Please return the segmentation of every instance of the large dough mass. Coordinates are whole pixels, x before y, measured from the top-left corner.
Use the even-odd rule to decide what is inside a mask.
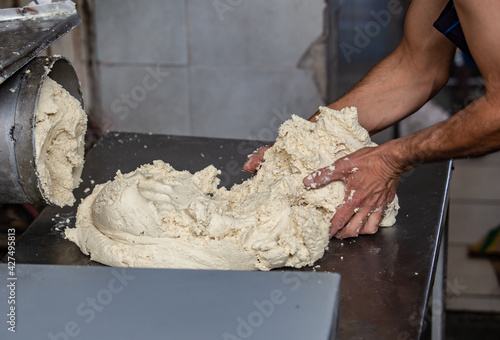
[[[315,124],[296,116],[282,124],[276,142],[265,154],[265,161],[255,176],[231,189],[219,188],[218,170],[213,165],[193,174],[186,171],[177,171],[163,161],[156,161],[127,174],[118,172],[114,180],[97,186],[78,208],[76,228],[66,229],[66,235],[94,260],[112,266],[212,269],[267,270],[283,266],[298,267],[310,265],[323,256],[328,243],[329,221],[345,197],[345,183],[338,181],[318,190],[307,190],[301,182],[307,174],[363,147],[374,146],[367,132],[358,124],[356,108],[347,108],[338,112],[322,106],[319,121]],[[398,208],[396,197],[386,211],[381,226],[393,225]]]

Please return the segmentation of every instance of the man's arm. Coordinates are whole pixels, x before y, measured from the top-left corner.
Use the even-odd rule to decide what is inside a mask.
[[[406,16],[403,37],[396,50],[374,67],[365,77],[343,96],[327,107],[339,110],[345,107],[357,106],[360,124],[372,134],[384,129],[419,109],[425,102],[437,93],[442,86],[446,83],[456,48],[451,42],[433,27],[433,23],[445,7],[447,0],[413,0]],[[250,155],[243,167],[243,171],[252,172],[257,170],[264,157],[264,153],[269,147],[265,146]],[[316,120],[317,113],[310,118],[311,122]]]
[[[360,124],[372,134],[384,129],[416,111],[439,91],[447,82],[453,58],[456,48],[449,40],[433,27],[434,22],[446,5],[447,0],[414,0],[411,4],[405,20],[405,26],[402,40],[396,50],[378,64],[358,83],[343,96],[328,106],[337,110],[350,106],[357,106]],[[316,114],[310,119],[315,121]]]
[[[454,0],[455,5],[470,51],[484,78],[486,89],[485,95],[474,102],[448,120],[414,134],[388,142],[378,147],[362,149],[334,163],[336,171],[331,171],[327,168],[318,170],[317,181],[323,186],[334,180],[343,180],[346,184],[346,191],[356,190],[354,197],[340,208],[332,219],[330,233],[340,238],[356,236],[360,233],[372,233],[377,231],[379,222],[382,216],[381,210],[392,200],[401,175],[404,171],[423,163],[455,158],[479,155],[500,149],[500,39],[493,32],[500,31],[500,2],[493,0]],[[354,167],[360,169],[354,173],[348,173]],[[309,186],[312,182],[305,179],[304,183]]]
[[[500,32],[500,2],[492,0],[485,1],[455,0],[456,9],[471,53],[484,79],[486,91],[484,95],[446,121],[415,134],[389,143],[388,147],[393,148],[398,163],[402,163],[408,168],[408,158],[420,158],[426,161],[434,161],[480,155],[500,149],[500,37],[492,32]]]

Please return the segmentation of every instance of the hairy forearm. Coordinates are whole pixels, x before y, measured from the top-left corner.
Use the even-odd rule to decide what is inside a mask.
[[[360,124],[372,134],[382,130],[416,111],[438,91],[445,83],[448,73],[448,67],[439,64],[430,68],[416,61],[401,47],[377,65],[358,83],[342,97],[332,103],[328,107],[339,110],[345,107],[355,106],[358,110]]]
[[[387,153],[395,165],[403,170],[407,170],[423,163],[445,160],[453,158],[462,158],[482,155],[493,151],[500,150],[500,101],[487,96],[483,96],[449,119],[414,134],[390,141],[382,145],[383,153]]]

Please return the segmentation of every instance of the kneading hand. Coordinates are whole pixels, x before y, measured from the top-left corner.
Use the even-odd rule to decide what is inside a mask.
[[[396,166],[385,156],[380,147],[365,147],[343,158],[339,159],[330,166],[315,171],[303,179],[304,186],[314,189],[323,187],[336,180],[341,180],[345,183],[346,191],[344,203],[336,212],[330,222],[330,237],[334,236],[340,239],[357,236],[361,234],[375,234],[378,230],[379,224],[383,217],[386,207],[394,199],[399,181],[403,171]]]

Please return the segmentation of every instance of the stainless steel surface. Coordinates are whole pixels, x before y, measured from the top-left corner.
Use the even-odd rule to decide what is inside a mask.
[[[0,86],[0,203],[41,203],[45,201],[39,188],[35,162],[34,145],[34,126],[40,93],[44,81],[48,74],[72,95],[80,101],[83,107],[83,99],[79,81],[75,71],[70,62],[63,57],[38,57],[29,63]]]
[[[438,260],[432,291],[431,318],[432,316],[431,331],[431,340],[440,340],[445,338],[446,295],[446,268],[445,264],[446,244],[446,239],[445,242],[441,242]]]
[[[75,4],[71,1],[64,1],[55,3],[32,6],[20,8],[9,8],[0,10],[0,84],[11,76],[53,43],[79,24],[81,20],[75,9]]]
[[[451,167],[451,162],[425,165],[405,174],[398,190],[401,208],[395,227],[383,228],[376,234],[348,240],[332,240],[324,257],[318,261],[316,271],[337,272],[342,275],[340,339],[418,339],[424,326],[424,317],[431,288],[441,240],[448,199],[447,193]],[[92,180],[97,184],[112,178],[118,168],[125,172],[134,170],[137,166],[161,158],[178,169],[199,170],[212,163],[222,171],[222,183],[226,185],[241,181],[249,176],[240,170],[247,154],[260,144],[236,140],[231,140],[118,133],[107,133],[87,156],[81,186],[75,193],[77,198],[86,196],[85,189],[93,187]],[[62,237],[62,228],[74,226],[76,207],[57,208],[47,207],[21,238],[16,247],[17,261],[22,263],[96,265],[73,244]],[[304,268],[307,272],[313,268]]]
[[[338,323],[339,275],[329,273],[212,271],[142,269],[97,267],[18,265],[16,269],[16,306],[17,317],[16,334],[7,330],[9,324],[4,321],[0,331],[0,339],[109,339],[132,340],[177,339],[181,340],[220,339],[260,339],[321,340],[334,339]],[[0,310],[5,321],[9,312],[7,301],[1,301]],[[5,283],[0,288],[0,297],[9,296],[10,291]],[[7,269],[4,263],[0,268],[0,277],[7,278]]]

